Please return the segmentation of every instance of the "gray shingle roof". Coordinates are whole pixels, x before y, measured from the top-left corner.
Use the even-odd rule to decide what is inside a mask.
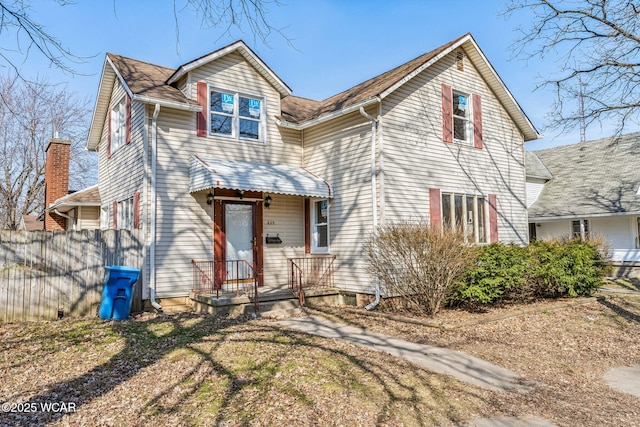
[[[173,69],[118,55],[111,53],[107,54],[133,94],[145,96],[152,98],[164,99],[169,101],[186,104],[197,105],[197,102],[189,99],[176,87],[166,84],[166,80],[176,71]]]
[[[580,217],[596,215],[635,213],[640,214],[640,195],[638,194],[640,185],[640,132],[613,138],[607,138],[542,150],[534,152],[554,177],[546,183],[538,199],[529,209],[529,219],[563,216],[573,216]]]
[[[534,178],[550,180],[553,176],[535,153],[531,151],[525,151],[525,164],[526,174],[527,178]]]

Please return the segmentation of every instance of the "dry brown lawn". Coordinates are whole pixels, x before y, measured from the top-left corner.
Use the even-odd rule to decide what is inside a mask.
[[[8,324],[0,326],[0,400],[10,412],[0,413],[0,425],[111,425],[115,426],[158,425],[253,425],[276,426],[463,425],[472,418],[502,415],[536,416],[561,426],[640,426],[640,398],[610,389],[602,377],[610,368],[640,364],[640,296],[607,293],[594,298],[543,302],[491,309],[481,313],[449,309],[430,319],[367,313],[353,309],[322,309],[323,314],[377,332],[382,332],[416,342],[462,350],[509,369],[535,384],[535,391],[526,394],[486,391],[431,372],[399,359],[340,341],[310,336],[282,328],[268,319],[212,317],[187,313],[159,316],[146,313],[128,321],[106,322],[97,318],[65,319],[54,322]],[[43,411],[43,405],[54,403],[59,406]]]

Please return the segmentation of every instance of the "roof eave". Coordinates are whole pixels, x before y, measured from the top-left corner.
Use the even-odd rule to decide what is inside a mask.
[[[98,202],[71,202],[67,203],[53,204],[48,208],[44,211],[49,211],[58,210],[62,212],[66,212],[76,207],[100,207],[102,203]]]
[[[283,119],[276,119],[276,125],[296,130],[303,130],[310,127],[333,119],[340,116],[351,113],[360,109],[360,107],[366,107],[380,102],[381,101],[380,97],[377,96],[370,98],[352,105],[343,109],[337,110],[328,114],[317,117],[301,123],[295,123],[287,121]]]
[[[149,97],[141,95],[134,95],[131,100],[153,105],[158,104],[162,107],[164,107],[182,110],[193,112],[198,112],[202,111],[202,106],[193,104],[177,102],[178,101],[169,101],[164,99]]]
[[[584,212],[586,213],[565,214],[561,215],[533,216],[529,216],[529,222],[547,222],[559,220],[570,220],[581,218],[598,218],[614,216],[616,217],[621,216],[635,216],[640,215],[640,211],[627,211],[623,212],[592,213]]]
[[[112,63],[106,55],[103,68],[90,125],[89,133],[85,148],[89,151],[96,151],[102,135],[102,125],[106,118],[111,90],[116,77],[116,71]]]
[[[542,138],[515,99],[484,54],[470,34],[463,36],[455,43],[395,83],[380,94],[382,100],[400,87],[452,52],[467,43],[478,55],[485,67],[480,67],[475,63],[476,67],[495,93],[500,101],[505,107],[522,133],[524,141],[528,141]]]
[[[456,48],[466,43],[473,47],[474,52],[478,55],[482,62],[486,67],[478,66],[478,64],[474,64],[484,78],[492,89],[500,101],[505,107],[517,126],[520,130],[523,136],[524,141],[529,141],[539,139],[543,137],[537,130],[524,111],[520,106],[501,78],[483,52],[470,34],[462,38],[453,48]],[[472,62],[474,58],[470,58]]]

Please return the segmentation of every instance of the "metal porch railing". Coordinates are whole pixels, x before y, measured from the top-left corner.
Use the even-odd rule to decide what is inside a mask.
[[[247,295],[250,300],[254,303],[255,311],[259,312],[258,287],[257,277],[254,267],[245,260],[232,260],[222,261],[200,260],[192,260],[192,270],[193,274],[192,291],[196,293],[215,295],[217,299],[221,296],[234,296]]]
[[[290,289],[294,295],[298,296],[301,306],[304,306],[304,293],[306,289],[325,288],[334,287],[334,267],[335,255],[324,255],[311,257],[291,258],[288,259],[289,267],[289,278],[288,283]]]

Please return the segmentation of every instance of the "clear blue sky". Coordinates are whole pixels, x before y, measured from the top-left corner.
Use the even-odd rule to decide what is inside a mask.
[[[93,100],[96,94],[105,53],[111,52],[173,68],[239,39],[245,40],[264,61],[292,88],[295,95],[316,99],[324,99],[435,48],[467,32],[471,33],[533,123],[546,136],[543,140],[527,143],[527,149],[538,149],[579,141],[578,132],[568,135],[559,135],[544,129],[546,113],[551,109],[553,98],[549,92],[535,91],[537,75],[550,68],[557,69],[557,64],[530,64],[510,59],[509,46],[516,36],[515,27],[528,18],[525,13],[507,19],[499,15],[503,7],[501,0],[459,0],[454,3],[435,0],[380,1],[376,0],[285,0],[281,7],[271,5],[268,18],[275,27],[282,27],[296,48],[290,47],[285,40],[276,34],[269,37],[269,47],[255,40],[251,33],[234,30],[231,36],[221,34],[223,30],[202,28],[196,15],[189,11],[178,11],[179,40],[177,35],[172,0],[86,0],[62,7],[51,0],[33,0],[31,16],[75,54],[89,57],[86,63],[74,67],[83,75],[69,76],[51,68],[34,51],[20,67],[25,76],[47,75],[51,83],[66,82],[67,88]],[[596,127],[588,132],[587,140],[608,135]],[[181,8],[182,0],[176,0],[177,7]]]

